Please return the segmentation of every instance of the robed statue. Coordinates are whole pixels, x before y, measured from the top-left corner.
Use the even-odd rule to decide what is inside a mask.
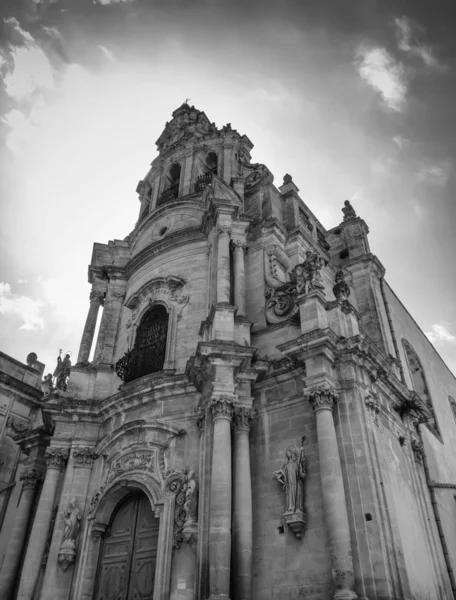
[[[304,483],[306,475],[306,458],[303,451],[303,446],[299,449],[294,446],[289,446],[286,451],[286,456],[287,462],[278,470],[272,474],[282,486],[286,496],[286,511],[294,512],[299,511],[304,512]]]
[[[57,358],[57,365],[53,375],[55,379],[55,388],[64,391],[67,389],[68,381],[71,371],[71,366],[70,354],[66,354],[64,359],[62,361],[61,355],[62,351],[60,349],[59,355]]]
[[[81,516],[79,508],[77,507],[75,498],[73,498],[68,507],[64,517],[64,521],[65,525],[63,537],[63,543],[71,541],[74,542],[76,539],[79,533]]]
[[[290,273],[291,280],[296,286],[296,291],[298,295],[302,294],[306,294],[315,289],[324,289],[324,286],[322,282],[321,270],[325,265],[324,259],[316,253],[307,249],[305,261],[296,265]]]

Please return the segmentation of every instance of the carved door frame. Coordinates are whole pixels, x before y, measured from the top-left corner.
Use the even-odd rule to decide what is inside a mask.
[[[154,591],[152,600],[162,600],[169,597],[170,589],[171,567],[173,544],[175,495],[162,494],[161,485],[147,473],[129,474],[128,479],[122,479],[115,481],[103,492],[92,519],[87,521],[81,545],[81,554],[84,558],[79,564],[73,600],[93,600],[95,592],[97,569],[102,548],[102,536],[107,529],[113,514],[121,501],[133,491],[142,491],[148,498],[155,516],[159,521],[159,528]]]

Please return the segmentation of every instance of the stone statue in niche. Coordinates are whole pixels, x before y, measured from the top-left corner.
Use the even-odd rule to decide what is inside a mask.
[[[76,552],[76,540],[79,534],[80,530],[81,513],[76,503],[76,499],[73,498],[64,514],[64,521],[65,525],[62,542],[58,554],[58,562],[65,572],[69,566],[75,562]]]
[[[286,451],[286,456],[287,462],[278,470],[273,472],[274,478],[281,484],[286,496],[286,507],[282,517],[293,532],[297,539],[301,539],[306,525],[304,503],[304,484],[306,476],[306,458],[304,453],[303,444],[305,439],[305,435],[302,439],[302,444],[300,449],[294,446],[289,446]]]
[[[66,391],[71,371],[71,362],[69,353],[66,354],[62,362],[61,356],[62,350],[60,350],[59,355],[57,359],[57,365],[53,375],[55,379],[55,388],[64,391]]]
[[[345,280],[345,274],[342,270],[338,270],[335,275],[335,284],[333,287],[333,292],[337,301],[339,302],[343,302],[347,301],[349,296],[351,292],[349,287]]]

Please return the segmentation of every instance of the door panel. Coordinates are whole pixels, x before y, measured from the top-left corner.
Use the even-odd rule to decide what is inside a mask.
[[[143,496],[139,501],[134,551],[132,559],[130,586],[128,600],[141,600],[145,599],[149,600],[153,594],[155,574],[156,557],[158,542],[158,521],[154,516],[149,502],[147,498]]]
[[[149,600],[152,596],[154,584],[156,557],[158,541],[158,521],[154,516],[148,499],[142,494],[132,498],[120,507],[112,523],[110,535],[104,541],[101,562],[98,575],[99,583],[98,587],[97,600],[141,600],[145,598]]]

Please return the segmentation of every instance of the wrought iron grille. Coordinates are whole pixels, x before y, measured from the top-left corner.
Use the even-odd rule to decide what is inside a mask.
[[[210,171],[197,177],[195,184],[195,191],[198,192],[202,191],[204,188],[212,182],[212,175],[213,171],[212,170]]]
[[[134,349],[128,352],[116,363],[115,368],[117,374],[123,381],[128,382],[143,376],[163,370],[165,358],[168,324],[168,315],[163,306],[157,306],[148,311],[142,320],[137,332]]]
[[[157,203],[157,207],[158,206],[168,201],[172,200],[177,199],[179,192],[179,182],[177,182],[162,192],[162,193],[158,199]]]

